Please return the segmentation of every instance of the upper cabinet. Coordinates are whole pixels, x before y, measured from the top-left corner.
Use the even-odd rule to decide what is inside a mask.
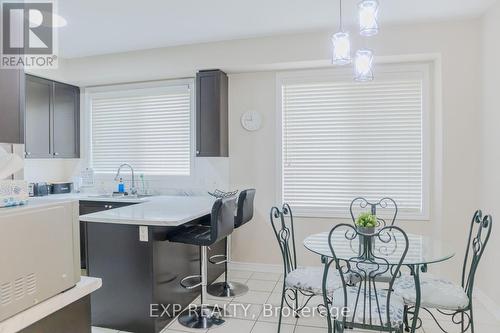
[[[80,104],[80,92],[78,87],[76,87],[55,82],[54,87],[53,118],[53,154],[57,157],[70,158],[79,157],[79,132],[80,124],[79,120],[80,114],[79,110]]]
[[[51,81],[35,77],[26,76],[26,93],[25,122],[25,145],[26,157],[31,158],[45,158],[50,157],[51,151],[50,128],[50,122],[52,91],[52,85]]]
[[[25,122],[26,126],[25,135],[25,149],[27,158],[78,158],[80,154],[79,145],[80,92],[78,87],[73,86],[37,77],[26,74],[26,101]]]
[[[196,92],[197,96],[196,107],[196,145],[197,143],[196,155],[200,157],[228,157],[228,78],[226,74],[219,70],[206,70],[197,73],[197,79]]]
[[[0,69],[0,143],[9,143],[20,144],[24,143],[24,74],[22,70],[12,69]]]

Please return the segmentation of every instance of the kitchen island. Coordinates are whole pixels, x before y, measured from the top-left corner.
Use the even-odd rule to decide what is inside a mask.
[[[198,289],[187,290],[181,287],[179,281],[186,276],[199,274],[200,258],[198,247],[165,241],[167,234],[186,224],[199,223],[209,220],[214,198],[207,196],[159,196],[145,199],[138,202],[128,202],[126,206],[80,216],[80,221],[86,223],[86,264],[89,275],[102,278],[103,287],[91,296],[92,325],[130,332],[153,333],[161,331],[177,314],[172,310],[187,306],[198,296]],[[209,265],[209,284],[224,272],[222,265]],[[211,248],[210,255],[225,253],[224,242],[220,242]],[[92,203],[93,197],[80,198],[81,212],[85,206]]]

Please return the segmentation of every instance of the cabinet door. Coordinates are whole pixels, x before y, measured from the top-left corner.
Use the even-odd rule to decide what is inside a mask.
[[[227,77],[225,73],[219,70],[202,71],[197,74],[197,117],[196,121],[197,131],[197,156],[215,157],[220,156],[228,156],[228,137],[227,108]]]
[[[24,73],[20,70],[12,69],[0,69],[0,142],[7,143],[13,143],[17,144],[24,143],[24,126],[23,122],[24,102],[22,101],[24,89],[22,86]]]
[[[26,157],[31,158],[45,158],[52,157],[51,151],[50,132],[51,99],[52,93],[52,81],[30,76],[26,76],[26,85],[25,138]]]
[[[61,83],[54,83],[52,130],[53,144],[52,150],[54,157],[67,158],[79,158],[79,88]]]

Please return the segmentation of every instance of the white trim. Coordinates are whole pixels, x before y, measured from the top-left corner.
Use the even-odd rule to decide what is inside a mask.
[[[434,134],[431,127],[434,123],[431,116],[435,111],[438,92],[434,81],[436,69],[432,66],[436,60],[436,55],[423,55],[408,59],[420,61],[416,63],[391,63],[387,61],[378,64],[377,73],[384,75],[398,74],[402,72],[416,72],[423,75],[423,99],[422,134],[423,164],[422,177],[423,185],[422,212],[418,214],[406,214],[401,209],[399,215],[401,219],[407,220],[428,221],[431,217],[431,193],[430,188],[433,177],[432,171],[433,163],[432,147],[431,143],[434,139]],[[352,78],[352,71],[344,67],[340,68],[329,68],[302,70],[295,70],[276,73],[276,141],[278,149],[275,172],[276,186],[276,202],[282,203],[283,186],[282,182],[283,168],[283,159],[282,146],[283,142],[282,123],[282,87],[284,83],[297,82],[303,82],[309,80],[324,80]],[[318,218],[328,217],[339,218],[348,218],[348,213],[343,215],[315,210],[308,211],[296,211],[295,216]],[[400,58],[394,57],[393,60]]]
[[[500,320],[500,304],[498,304],[485,293],[480,290],[480,289],[476,288],[475,291],[475,297],[486,309],[491,314],[498,320]]]
[[[196,166],[196,109],[195,111],[196,86],[194,78],[185,78],[179,79],[154,81],[135,83],[117,84],[100,86],[88,87],[84,89],[84,95],[82,108],[84,114],[81,118],[82,122],[81,128],[82,134],[82,141],[81,151],[84,152],[83,163],[84,168],[92,166],[92,149],[91,145],[92,139],[91,135],[92,113],[92,96],[105,96],[110,93],[117,92],[125,93],[132,92],[136,92],[141,89],[151,89],[187,85],[191,93],[191,135],[190,144],[191,148],[190,165],[190,172],[189,176],[153,175],[149,175],[145,174],[150,181],[161,180],[165,181],[174,180],[184,180],[192,182],[195,180]],[[95,180],[110,180],[110,174],[106,173],[95,173]]]

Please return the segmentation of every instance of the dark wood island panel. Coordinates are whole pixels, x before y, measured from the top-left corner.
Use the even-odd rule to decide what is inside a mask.
[[[165,236],[175,228],[171,227],[148,227],[148,241],[140,241],[139,236],[139,225],[86,222],[87,265],[89,276],[102,278],[103,286],[91,296],[92,324],[96,326],[138,333],[160,332],[173,318],[172,307],[176,303],[184,307],[191,303],[199,294],[199,289],[188,290],[181,287],[179,281],[186,276],[199,274],[200,266],[200,253],[198,247],[165,241]],[[224,272],[224,265],[209,265],[209,284]],[[223,240],[211,247],[210,255],[226,253]],[[161,315],[163,307],[169,307],[171,316]],[[149,313],[153,309],[153,316]]]

